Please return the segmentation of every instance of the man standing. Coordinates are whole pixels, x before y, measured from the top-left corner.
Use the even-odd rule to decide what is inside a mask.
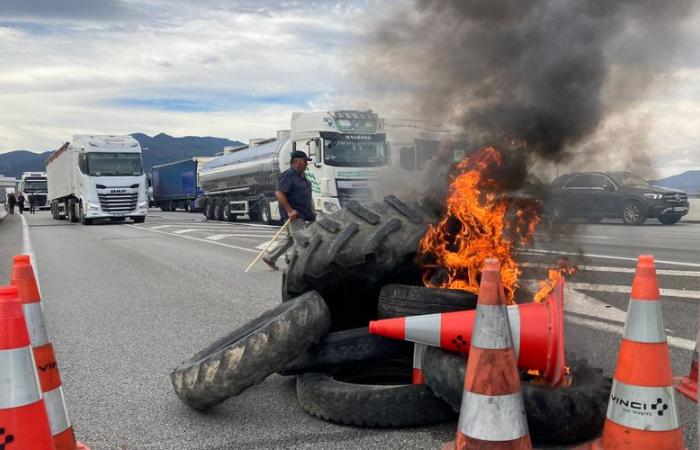
[[[297,237],[316,217],[315,209],[313,204],[311,183],[305,178],[304,173],[311,159],[302,151],[292,151],[291,156],[290,168],[281,174],[278,180],[277,189],[275,193],[280,209],[280,213],[283,220],[290,219],[287,227],[288,235],[274,243],[262,259],[272,270],[277,270],[276,261],[294,242]]]
[[[9,193],[7,196],[7,201],[9,209],[9,214],[14,214],[14,210],[16,203],[16,198],[14,193]]]
[[[35,198],[34,194],[29,194],[28,198],[29,206],[29,210],[30,214],[34,214],[35,212]]]
[[[21,192],[20,192],[17,198],[17,204],[19,209],[19,213],[22,214],[23,214],[25,202],[25,198]]]

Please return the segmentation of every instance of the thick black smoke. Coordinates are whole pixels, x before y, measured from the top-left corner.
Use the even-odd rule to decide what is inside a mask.
[[[397,94],[411,95],[420,114],[437,122],[457,124],[475,145],[494,145],[501,148],[526,149],[523,165],[532,156],[560,162],[576,145],[589,138],[606,117],[643,101],[650,83],[671,69],[677,60],[673,49],[680,36],[678,25],[693,12],[695,2],[691,0],[418,0],[381,23],[373,41],[370,56],[365,59],[363,71],[375,85],[387,89],[398,86]]]

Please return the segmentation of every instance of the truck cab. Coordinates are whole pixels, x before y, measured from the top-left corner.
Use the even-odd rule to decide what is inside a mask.
[[[20,191],[24,194],[28,206],[30,197],[31,197],[34,206],[40,209],[48,207],[47,197],[48,193],[47,182],[47,174],[44,172],[24,172],[21,177]]]
[[[338,210],[351,200],[369,201],[373,199],[372,191],[377,182],[380,170],[389,164],[389,157],[384,133],[378,115],[371,111],[358,111],[342,110],[293,113],[292,118],[289,145],[289,151],[300,150],[306,152],[312,159],[307,168],[305,175],[312,185],[314,203],[317,211],[333,212]],[[285,164],[289,168],[289,160],[282,160]]]

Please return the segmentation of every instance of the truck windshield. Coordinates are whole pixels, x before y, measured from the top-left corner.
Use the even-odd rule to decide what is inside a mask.
[[[47,180],[24,180],[23,185],[23,192],[38,192],[47,191]]]
[[[386,144],[384,140],[380,140],[371,135],[367,135],[368,140],[356,140],[351,136],[346,136],[340,135],[334,138],[324,138],[324,162],[329,165],[333,166],[356,167],[366,167],[383,166],[388,163]]]
[[[137,153],[87,153],[86,174],[92,176],[139,176],[143,174],[142,165],[141,154]]]

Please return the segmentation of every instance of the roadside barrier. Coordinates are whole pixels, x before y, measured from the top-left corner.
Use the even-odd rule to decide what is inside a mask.
[[[566,375],[563,300],[564,281],[560,279],[550,295],[544,302],[508,306],[506,310],[513,338],[516,357],[520,368],[531,370],[538,370],[549,386],[555,387],[561,384]],[[370,333],[394,339],[424,344],[457,353],[469,353],[472,339],[472,334],[478,312],[474,310],[387,319],[369,322]]]
[[[11,450],[55,450],[50,430],[49,422],[40,387],[29,337],[17,288],[13,286],[0,286],[0,366],[2,373],[0,380],[0,448]]]
[[[674,381],[674,385],[677,391],[696,403],[698,402],[698,338],[700,338],[700,331],[699,329],[696,339],[696,345],[693,354],[689,375],[685,377],[676,377]]]
[[[22,305],[43,397],[56,450],[90,450],[83,444],[76,441],[69,418],[62,388],[62,383],[53,347],[48,335],[41,304],[41,299],[29,256],[25,255],[16,255],[13,260],[10,283],[17,288],[19,299]]]
[[[680,425],[676,404],[669,350],[666,338],[658,285],[653,255],[640,255],[632,288],[623,337],[621,343],[605,422],[601,438],[578,449],[631,450],[685,450],[684,437]]]
[[[502,287],[500,285],[500,273],[497,260],[489,259],[483,269],[479,292],[471,351],[468,358],[460,413],[455,442],[444,445],[443,449],[455,448],[456,450],[477,449],[522,450],[532,449],[521,390],[520,380]]]

